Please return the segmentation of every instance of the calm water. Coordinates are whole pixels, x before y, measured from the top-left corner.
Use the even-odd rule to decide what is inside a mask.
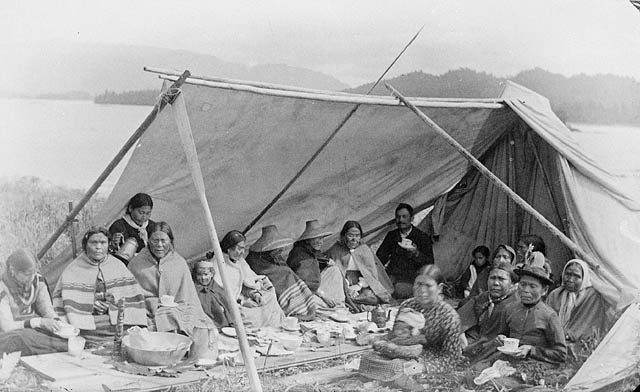
[[[26,175],[38,177],[52,183],[84,189],[89,188],[128,138],[137,128],[152,109],[147,106],[108,105],[98,105],[90,101],[71,101],[12,99],[0,99],[0,177],[10,177]],[[124,169],[124,161],[106,181],[99,193],[107,192],[114,186],[119,174]]]

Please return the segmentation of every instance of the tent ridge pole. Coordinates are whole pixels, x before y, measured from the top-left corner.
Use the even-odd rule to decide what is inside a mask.
[[[358,109],[362,104],[356,104],[335,129],[304,165],[282,189],[265,207],[245,228],[241,233],[245,234],[255,225],[282,196],[297,180],[315,160],[319,154],[320,154]],[[370,88],[366,95],[370,95],[384,77],[388,72],[420,34],[424,27],[424,24],[414,35]]]
[[[599,265],[593,257],[582,249],[543,216],[503,182],[443,129],[408,100],[397,90],[389,84],[385,83],[386,86],[398,100],[412,111],[425,123],[441,136],[476,168],[486,177],[500,189],[506,193],[513,201],[540,222],[544,227],[548,229],[566,246],[581,257],[593,268],[606,274],[606,271],[601,270]]]
[[[80,212],[119,163],[131,148],[144,133],[167,104],[172,103],[179,88],[191,74],[186,69],[183,74],[158,99],[152,110],[142,123],[125,143],[118,153],[114,157],[82,198],[73,209],[54,233],[50,237],[37,254],[37,258],[41,259],[51,247],[59,237],[73,221],[76,216]]]

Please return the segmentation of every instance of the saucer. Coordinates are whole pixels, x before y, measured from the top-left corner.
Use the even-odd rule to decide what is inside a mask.
[[[72,331],[68,333],[64,333],[60,331],[54,333],[58,336],[66,339],[77,336],[78,335],[80,331],[79,329],[74,327],[73,331]]]
[[[234,327],[224,327],[222,329],[221,327],[221,332],[225,335],[231,337],[237,337],[237,333]]]
[[[159,305],[161,307],[177,307],[178,305],[179,304],[175,302],[169,303],[164,303],[160,302]]]
[[[519,348],[514,351],[508,349],[503,346],[497,347],[497,349],[503,353],[511,355],[520,353],[521,351],[521,349]]]
[[[293,328],[289,328],[285,326],[282,326],[283,329],[290,332],[298,332],[300,331],[300,327],[298,325],[297,327],[292,329]]]

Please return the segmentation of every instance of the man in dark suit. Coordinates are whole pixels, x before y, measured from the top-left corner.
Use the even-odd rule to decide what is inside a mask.
[[[398,229],[390,231],[385,237],[376,254],[385,267],[388,274],[394,285],[394,297],[401,299],[413,297],[413,283],[418,270],[425,265],[434,263],[434,258],[431,238],[426,234],[412,225],[413,209],[409,204],[400,203],[395,211],[395,221]]]

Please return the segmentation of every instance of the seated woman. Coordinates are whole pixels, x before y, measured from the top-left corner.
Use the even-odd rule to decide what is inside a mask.
[[[151,328],[161,332],[174,332],[184,333],[194,341],[189,354],[190,358],[198,359],[209,353],[210,344],[215,344],[217,336],[217,331],[212,321],[204,312],[200,303],[191,275],[189,268],[184,258],[177,253],[174,248],[174,235],[168,223],[164,222],[157,222],[150,233],[148,246],[130,261],[128,268],[143,288],[147,310],[151,316]],[[158,300],[165,295],[172,296],[177,306],[165,306]]]
[[[244,325],[249,329],[256,329],[264,327],[280,327],[286,317],[279,305],[274,287],[269,278],[263,275],[258,275],[252,270],[244,259],[245,247],[245,236],[236,229],[226,234],[220,243],[221,248],[224,254],[224,271],[226,278],[230,285],[234,300],[240,305],[240,311]],[[219,287],[224,288],[218,266],[215,262],[213,279]],[[233,323],[232,319],[228,320]]]
[[[25,249],[17,249],[6,259],[6,270],[0,282],[0,353],[9,353],[18,351],[24,356],[42,354],[67,350],[67,340],[54,335],[60,324],[59,319],[53,308],[47,287],[38,270],[37,260],[33,253]]]
[[[505,319],[502,325],[502,330],[496,339],[487,343],[479,355],[475,360],[487,359],[487,363],[505,355],[495,350],[503,343],[505,337],[516,338],[520,340],[519,351],[507,354],[520,359],[529,358],[554,364],[564,362],[566,358],[567,348],[563,329],[559,318],[555,311],[541,300],[546,293],[549,285],[553,283],[549,278],[548,274],[543,268],[527,266],[515,271],[520,278],[517,291],[520,300],[510,306],[505,313]]]
[[[316,314],[316,307],[313,294],[305,283],[293,271],[286,263],[286,250],[294,241],[281,235],[274,224],[262,228],[262,235],[250,248],[250,252],[245,261],[255,273],[267,276],[274,286],[279,305],[284,312],[286,316],[294,316],[304,320],[314,319]]]
[[[327,252],[327,256],[336,261],[348,283],[349,296],[353,302],[368,305],[373,305],[390,302],[393,291],[393,285],[382,264],[370,247],[360,242],[363,232],[362,228],[357,221],[347,221],[342,228],[339,239]]]
[[[60,316],[65,316],[69,323],[80,329],[80,335],[85,337],[90,343],[102,344],[113,341],[118,310],[117,302],[124,297],[124,324],[147,326],[147,322],[143,292],[135,278],[120,261],[108,253],[109,242],[111,238],[110,232],[105,227],[93,227],[86,232],[82,239],[82,246],[84,253],[80,255],[67,266],[60,276],[53,294],[53,307]]]
[[[442,299],[442,290],[444,283],[444,278],[439,268],[434,265],[427,265],[420,270],[414,282],[414,297],[403,302],[398,311],[398,316],[392,330],[385,339],[374,342],[372,347],[376,353],[387,359],[401,358],[406,359],[419,357],[423,360],[425,373],[437,373],[448,372],[461,362],[463,345],[461,337],[462,330],[459,316],[453,308]],[[419,333],[407,333],[406,324],[414,328],[419,327]],[[417,318],[411,315],[412,311],[419,312],[423,317]]]
[[[318,220],[306,221],[306,228],[289,254],[287,264],[307,285],[317,298],[318,307],[343,307],[351,300],[346,294],[344,277],[336,263],[321,251],[323,239],[332,233],[321,230]]]
[[[607,323],[605,302],[600,294],[592,287],[591,278],[591,270],[583,260],[573,259],[566,263],[562,276],[562,286],[552,291],[546,300],[547,304],[557,312],[565,332],[565,338],[570,342],[577,342],[598,334],[602,336]]]
[[[130,259],[147,246],[149,235],[154,222],[149,219],[153,208],[153,201],[151,197],[144,193],[138,193],[131,198],[127,204],[125,215],[113,222],[109,228],[112,238],[110,246],[112,253],[119,259],[127,265]]]

